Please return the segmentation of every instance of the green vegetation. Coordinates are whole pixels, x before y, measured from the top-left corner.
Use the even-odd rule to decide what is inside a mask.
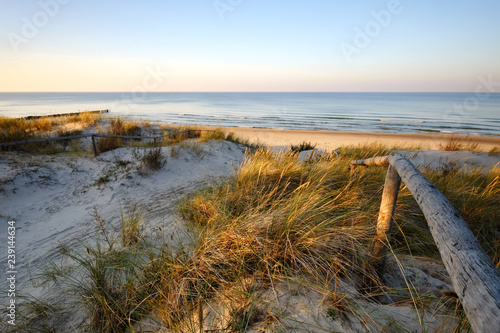
[[[156,147],[158,148],[151,148],[146,151],[142,157],[141,160],[140,168],[142,169],[155,170],[159,170],[163,168],[163,167],[167,162],[161,147]]]

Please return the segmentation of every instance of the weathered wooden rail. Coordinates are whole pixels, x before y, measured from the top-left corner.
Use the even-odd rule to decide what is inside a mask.
[[[500,332],[500,272],[495,266],[463,219],[444,195],[416,169],[414,165],[404,157],[400,155],[393,155],[353,161],[351,165],[378,166],[384,166],[389,167],[386,177],[378,220],[373,253],[376,259],[383,261],[390,235],[400,184],[402,180],[417,202],[425,217],[444,264],[451,278],[454,289],[460,300],[474,332]]]
[[[95,138],[111,138],[134,139],[152,139],[155,145],[159,139],[163,139],[167,137],[175,136],[183,134],[187,134],[188,137],[191,137],[191,133],[202,130],[191,130],[187,130],[176,132],[171,134],[155,136],[131,136],[119,135],[99,134],[97,133],[93,134],[89,134],[70,136],[64,136],[58,137],[37,139],[21,141],[2,143],[0,143],[0,147],[5,147],[21,145],[33,143],[49,142],[56,141],[70,140],[74,139],[91,138],[92,140],[93,151],[96,157],[99,153],[97,147]],[[211,130],[204,130],[203,131],[213,131]]]

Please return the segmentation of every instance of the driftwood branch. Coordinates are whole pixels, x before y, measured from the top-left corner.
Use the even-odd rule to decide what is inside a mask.
[[[385,182],[379,214],[377,222],[377,226],[373,251],[372,253],[378,267],[383,267],[384,261],[383,259],[386,252],[391,233],[396,205],[401,181],[401,179],[394,167],[389,166],[386,176]]]
[[[415,168],[413,164],[401,155],[393,155],[351,162],[355,165],[375,165],[386,166],[391,164],[416,200],[426,219],[435,242],[439,250],[444,264],[451,278],[453,286],[462,304],[469,321],[475,332],[500,332],[500,272],[495,266],[463,219],[443,194]]]

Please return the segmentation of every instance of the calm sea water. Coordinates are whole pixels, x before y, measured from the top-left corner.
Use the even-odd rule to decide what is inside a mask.
[[[0,115],[19,117],[31,115],[66,113],[88,110],[110,109],[112,114],[135,118],[144,118],[174,124],[258,127],[265,128],[390,132],[402,132],[406,133],[427,132],[457,133],[476,135],[500,135],[500,94],[484,94],[478,97],[473,93],[146,93],[142,94],[118,93],[0,93]]]

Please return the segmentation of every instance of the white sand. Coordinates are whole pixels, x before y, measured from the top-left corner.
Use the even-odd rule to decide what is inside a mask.
[[[43,291],[32,287],[28,280],[34,274],[45,264],[59,256],[58,250],[62,244],[75,248],[84,248],[85,239],[94,234],[95,227],[91,215],[93,207],[97,206],[99,214],[118,230],[121,212],[132,204],[137,203],[150,227],[160,223],[167,233],[178,226],[175,208],[176,201],[205,183],[211,183],[218,179],[232,174],[244,157],[242,147],[228,142],[208,142],[200,145],[201,151],[187,147],[181,149],[178,158],[170,157],[170,147],[162,148],[168,161],[163,169],[143,176],[138,171],[139,162],[133,151],[141,153],[143,149],[123,148],[104,153],[95,159],[92,155],[78,157],[19,154],[13,153],[0,153],[0,252],[2,256],[2,262],[6,262],[7,244],[7,221],[16,221],[16,253],[17,287],[19,292],[37,295]],[[98,185],[98,179],[109,173],[109,182]],[[3,277],[0,281],[0,290],[6,290],[7,282]],[[118,166],[119,161],[131,162],[125,167]]]

